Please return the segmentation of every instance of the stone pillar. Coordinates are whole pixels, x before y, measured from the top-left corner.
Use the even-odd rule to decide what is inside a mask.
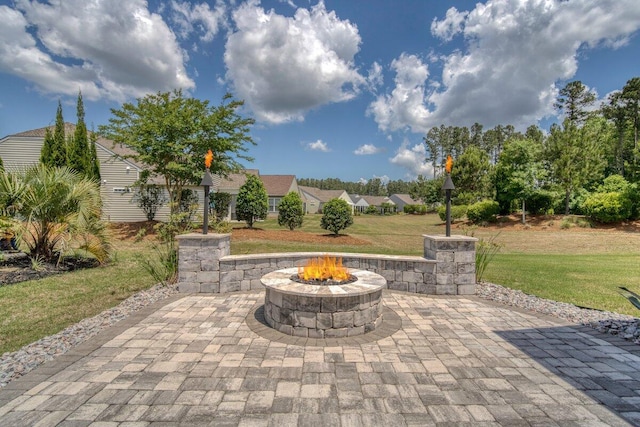
[[[437,261],[435,270],[436,282],[436,294],[463,295],[475,294],[475,244],[478,239],[466,236],[453,236],[449,237],[441,236],[433,236],[423,235],[424,239],[424,258]]]
[[[220,259],[230,254],[230,240],[231,234],[203,234],[192,233],[175,236],[178,243],[178,283],[179,291],[183,293],[220,293]]]

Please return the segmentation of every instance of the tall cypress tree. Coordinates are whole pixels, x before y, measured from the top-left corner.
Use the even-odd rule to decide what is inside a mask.
[[[52,153],[54,148],[54,142],[53,135],[50,128],[46,128],[45,131],[44,142],[41,151],[40,159],[40,163],[51,166]]]
[[[87,130],[84,118],[85,115],[81,92],[79,92],[77,100],[77,121],[73,137],[69,139],[67,147],[67,166],[81,174],[88,176],[90,167],[90,156],[87,135]]]
[[[89,143],[87,163],[86,174],[87,177],[96,181],[100,181],[100,164],[97,155],[96,145],[97,135],[96,133],[92,131],[89,138]]]
[[[55,127],[53,134],[53,141],[48,159],[45,159],[44,163],[50,166],[60,167],[64,167],[67,163],[64,119],[63,118],[61,102],[59,100],[56,115]]]

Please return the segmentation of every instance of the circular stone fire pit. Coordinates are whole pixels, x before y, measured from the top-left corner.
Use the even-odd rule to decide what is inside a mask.
[[[266,288],[264,310],[265,321],[273,328],[288,335],[313,338],[326,338],[356,336],[375,330],[382,322],[382,290],[386,285],[386,280],[378,274],[363,270],[349,271],[358,280],[347,284],[328,285],[299,283],[290,278],[299,272],[297,268],[289,268],[268,273],[261,278],[261,282]]]

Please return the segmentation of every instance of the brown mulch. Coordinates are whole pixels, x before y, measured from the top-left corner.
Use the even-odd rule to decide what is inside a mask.
[[[29,280],[36,280],[57,274],[81,269],[98,267],[99,263],[94,259],[79,257],[67,257],[63,259],[57,264],[42,262],[34,264],[30,258],[24,253],[18,253],[14,252],[3,253],[3,258],[0,262],[0,287],[17,283]]]

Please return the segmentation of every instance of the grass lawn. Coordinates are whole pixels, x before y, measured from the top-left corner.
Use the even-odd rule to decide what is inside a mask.
[[[640,232],[627,229],[559,229],[557,220],[529,228],[501,224],[485,228],[468,227],[458,223],[453,225],[452,234],[471,234],[480,238],[494,238],[502,247],[485,272],[485,280],[542,297],[583,306],[640,316],[640,312],[617,292],[620,285],[640,294]],[[128,240],[113,242],[117,252],[116,262],[105,267],[80,271],[0,288],[0,353],[17,350],[24,345],[60,331],[68,326],[116,305],[135,292],[152,286],[154,282],[137,260],[138,255],[154,256],[148,242],[135,243]],[[232,254],[269,252],[312,251],[423,255],[423,234],[444,234],[444,225],[436,215],[416,216],[399,215],[386,217],[363,215],[354,218],[354,225],[342,232],[357,240],[359,244],[342,244],[340,239],[322,244],[273,238],[232,238]],[[324,235],[328,232],[320,228],[320,215],[308,215],[301,230],[290,231],[278,226],[274,218],[255,225],[264,230],[276,230],[288,233]]]

